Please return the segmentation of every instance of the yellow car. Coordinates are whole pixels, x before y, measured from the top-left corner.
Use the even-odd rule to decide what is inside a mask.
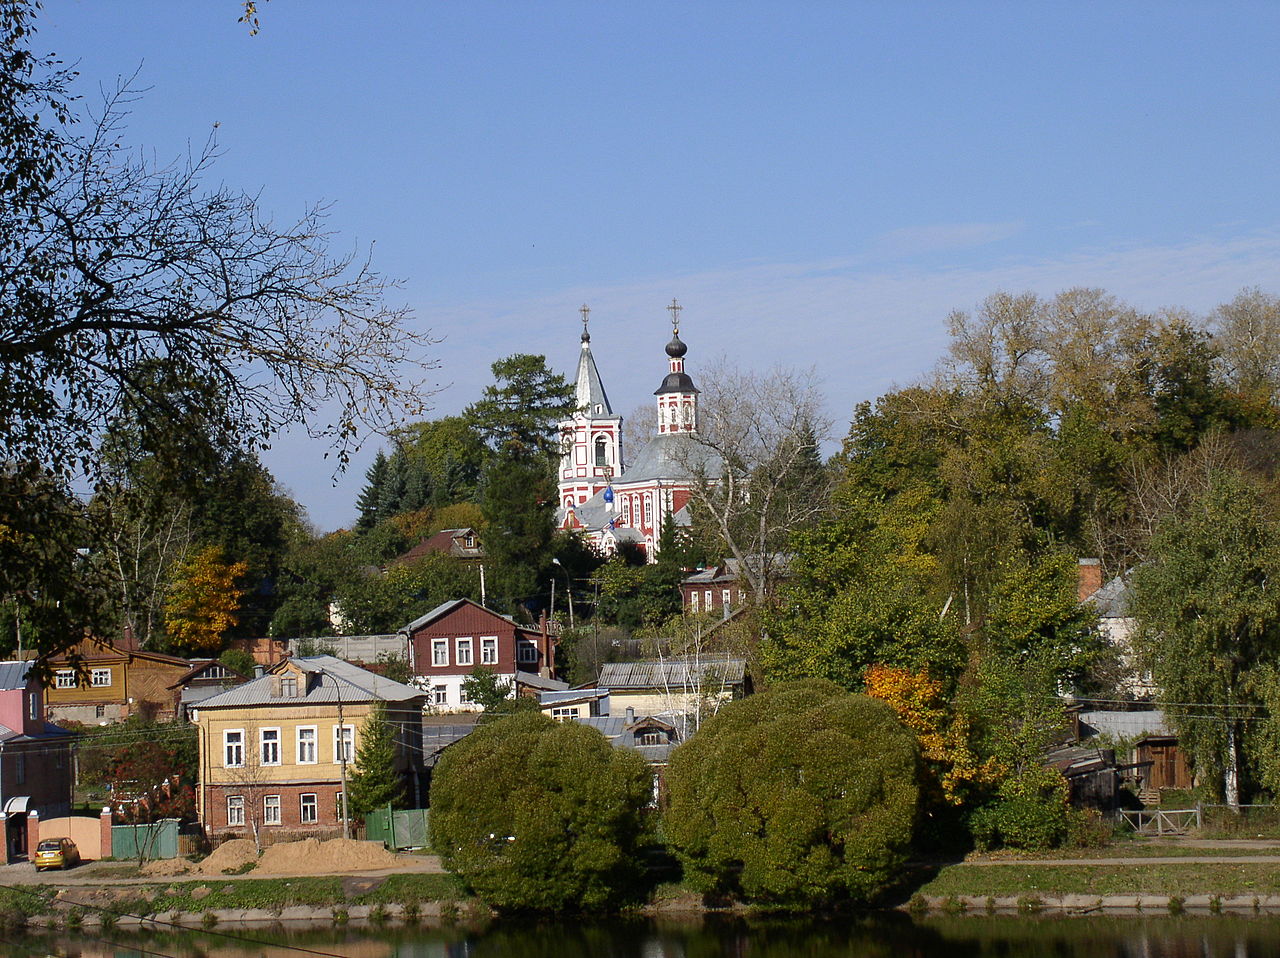
[[[80,856],[76,845],[71,839],[63,837],[43,840],[39,842],[33,860],[37,871],[55,868],[66,869],[80,863]]]

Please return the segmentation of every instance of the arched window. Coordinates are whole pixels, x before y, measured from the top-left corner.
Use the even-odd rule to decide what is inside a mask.
[[[644,520],[646,528],[652,528],[653,524],[653,493],[646,493],[644,499]]]
[[[601,436],[595,440],[595,466],[605,466],[607,463],[607,443],[605,437]]]

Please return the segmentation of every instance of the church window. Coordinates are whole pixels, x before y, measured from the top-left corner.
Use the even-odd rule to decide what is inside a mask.
[[[603,466],[607,464],[607,446],[605,437],[601,436],[595,440],[595,466]]]
[[[631,517],[631,508],[630,503],[631,501],[629,496],[624,496],[622,500],[622,519],[624,525],[630,525]]]
[[[653,523],[653,497],[652,493],[646,493],[644,499],[644,520],[646,527],[652,527]]]

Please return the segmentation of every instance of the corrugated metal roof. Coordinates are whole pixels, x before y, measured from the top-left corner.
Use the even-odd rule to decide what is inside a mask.
[[[709,683],[735,685],[745,681],[746,660],[724,655],[709,655],[695,658],[675,658],[658,661],[619,663],[608,663],[603,666],[597,686],[611,690],[628,689],[663,689],[673,687],[683,689],[698,689]]]
[[[1140,711],[1082,711],[1079,716],[1080,723],[1094,734],[1103,734],[1120,739],[1129,739],[1149,735],[1162,735],[1170,733],[1163,711],[1158,709]]]
[[[31,665],[31,662],[17,661],[5,661],[0,663],[0,689],[7,690],[21,689],[26,687],[26,677]]]
[[[517,685],[525,686],[547,692],[553,692],[565,690],[570,687],[567,682],[549,678],[534,673],[518,670],[515,674],[515,681]]]
[[[425,697],[425,691],[395,682],[333,656],[326,655],[285,660],[299,667],[307,674],[317,676],[318,680],[303,694],[289,700],[274,694],[275,674],[269,674],[230,689],[200,703],[201,709],[244,706],[321,704],[381,701],[404,702]]]

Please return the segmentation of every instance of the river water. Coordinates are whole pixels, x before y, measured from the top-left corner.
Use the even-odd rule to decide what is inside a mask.
[[[1280,919],[1222,917],[962,917],[913,920],[905,916],[888,915],[846,922],[713,920],[687,923],[620,921],[593,923],[505,921],[478,928],[370,928],[294,930],[226,927],[210,931],[130,934],[118,930],[77,936],[3,935],[0,948],[7,955],[48,955],[78,958],[300,958],[323,956],[350,958],[722,958],[997,958],[1260,958],[1280,955]]]

